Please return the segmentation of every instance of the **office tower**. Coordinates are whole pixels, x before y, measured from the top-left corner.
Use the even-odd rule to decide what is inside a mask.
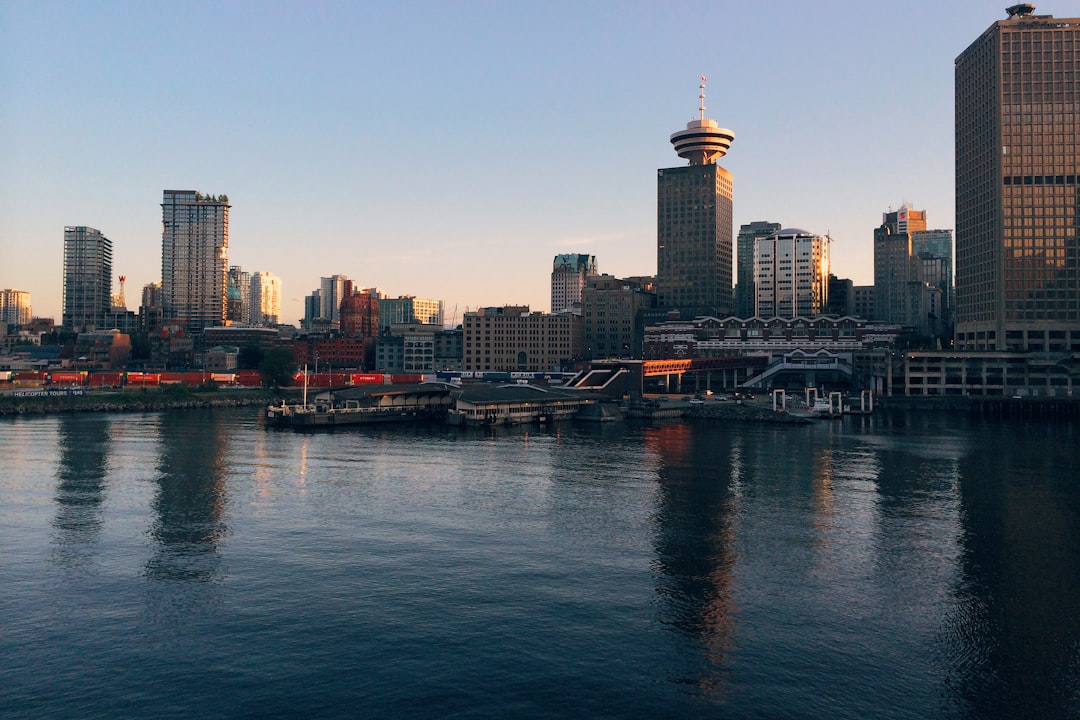
[[[224,325],[227,315],[228,234],[230,204],[226,196],[209,196],[193,190],[164,190],[162,206],[163,220],[162,245],[162,304],[165,321],[185,326],[190,333],[200,334],[204,327]]]
[[[64,287],[63,326],[75,332],[89,332],[105,329],[105,320],[111,308],[112,242],[96,229],[84,226],[69,226],[64,228]]]
[[[318,320],[322,319],[321,306],[321,290],[315,290],[304,298],[304,318],[302,326],[308,330],[312,330]]]
[[[279,277],[269,272],[256,272],[251,275],[250,288],[250,293],[252,312],[251,324],[266,326],[278,325],[281,312],[281,282]]]
[[[754,257],[756,292],[755,315],[764,318],[816,317],[824,312],[828,299],[828,278],[830,270],[830,238],[795,228],[787,228],[755,241]]]
[[[914,325],[919,321],[912,309],[911,298],[919,294],[914,284],[919,282],[919,267],[912,246],[912,233],[926,230],[926,211],[916,210],[905,204],[899,210],[883,213],[882,223],[874,232],[874,276],[876,320],[904,325]]]
[[[1080,351],[1080,243],[1078,236],[1080,193],[1080,18],[1056,19],[1048,15],[1035,15],[1033,4],[1008,7],[1008,18],[995,22],[955,59],[956,290],[956,345],[959,350]]]
[[[685,130],[672,134],[670,140],[679,156],[690,161],[688,166],[658,170],[657,234],[658,238],[656,288],[660,307],[678,309],[690,315],[729,315],[732,309],[732,175],[715,162],[725,155],[734,137],[732,131],[719,127],[718,122],[705,118],[705,78],[701,78],[699,119],[690,121]]]
[[[951,230],[943,229],[929,229],[912,233],[912,251],[916,258],[919,266],[919,278],[930,286],[940,291],[941,297],[941,313],[939,319],[944,328],[951,324],[954,300],[953,285],[953,234]]]
[[[161,305],[161,286],[160,282],[156,282],[143,285],[139,310],[139,327],[141,331],[146,332],[158,328],[162,323],[163,311]]]
[[[340,319],[340,308],[342,300],[346,295],[345,284],[348,280],[344,275],[335,274],[329,277],[320,278],[320,289],[322,319],[332,323],[338,323]]]
[[[581,302],[581,292],[588,277],[598,275],[598,269],[595,256],[584,254],[560,254],[555,256],[551,276],[551,313],[557,313],[573,311],[575,304]]]
[[[642,353],[644,326],[643,318],[645,311],[655,307],[656,297],[650,286],[633,279],[620,279],[606,274],[589,277],[581,293],[581,314],[583,321],[584,358],[588,360],[611,357],[630,358],[640,358]]]
[[[20,326],[28,324],[32,318],[30,292],[14,289],[5,289],[0,292],[0,326]]]
[[[735,315],[741,318],[749,318],[754,314],[755,300],[754,261],[754,245],[757,239],[766,237],[782,229],[781,224],[765,221],[754,221],[741,226],[737,238],[737,277]]]

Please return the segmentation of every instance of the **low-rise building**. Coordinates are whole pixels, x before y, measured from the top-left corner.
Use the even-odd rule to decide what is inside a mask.
[[[559,370],[582,357],[584,340],[582,318],[573,314],[548,314],[530,311],[527,305],[484,308],[465,314],[463,326],[463,371],[536,371]]]

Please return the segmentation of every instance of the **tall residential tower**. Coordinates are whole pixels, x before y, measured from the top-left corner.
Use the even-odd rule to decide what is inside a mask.
[[[705,117],[705,77],[700,86],[699,119],[690,121],[685,130],[672,134],[670,140],[679,156],[689,161],[689,166],[658,170],[657,236],[658,241],[656,287],[659,307],[684,310],[689,315],[709,314],[723,316],[732,312],[732,175],[715,162],[725,155],[734,137],[733,132],[720,127],[717,122]]]
[[[1031,3],[1010,6],[1007,19],[996,22],[955,59],[956,293],[956,348],[961,350],[1080,351],[1080,126],[1080,18],[1056,19],[1048,15],[1035,15]]]
[[[229,203],[226,196],[208,196],[193,190],[164,190],[162,205],[163,228],[162,235],[162,304],[165,322],[173,321],[185,326],[189,332],[200,334],[204,327],[224,325],[227,317]]]
[[[112,307],[111,287],[112,273],[112,243],[99,230],[84,226],[69,226],[64,228],[63,327],[76,332],[88,332],[105,329],[106,319]]]

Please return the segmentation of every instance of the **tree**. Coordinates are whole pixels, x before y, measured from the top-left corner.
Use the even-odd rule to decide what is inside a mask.
[[[277,387],[288,386],[292,384],[295,367],[295,361],[291,350],[284,348],[272,348],[264,353],[258,369],[262,377],[263,383],[266,387]]]
[[[245,370],[249,370],[258,369],[264,358],[264,352],[255,341],[250,341],[239,349],[237,361],[238,369]]]

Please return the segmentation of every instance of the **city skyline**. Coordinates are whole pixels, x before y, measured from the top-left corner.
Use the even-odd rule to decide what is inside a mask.
[[[696,114],[698,77],[708,75],[708,114],[739,134],[738,151],[723,163],[737,178],[733,225],[774,217],[834,238],[834,271],[863,285],[872,282],[872,236],[882,209],[908,202],[927,209],[940,227],[953,227],[952,60],[989,24],[1004,17],[1004,3],[972,2],[949,4],[913,3],[902,20],[917,52],[887,53],[879,29],[898,18],[882,9],[852,11],[849,5],[777,3],[769,9],[637,5],[587,8],[446,6],[417,3],[398,8],[272,5],[256,17],[238,7],[194,4],[181,11],[116,2],[93,8],[40,5],[3,8],[3,67],[19,69],[2,75],[5,171],[0,177],[0,248],[6,257],[0,285],[30,291],[35,315],[60,317],[63,226],[90,224],[114,242],[114,270],[136,288],[160,280],[160,193],[164,187],[191,187],[230,194],[230,263],[276,273],[283,279],[282,321],[296,324],[303,315],[303,298],[325,277],[340,273],[393,295],[412,294],[445,300],[448,316],[470,308],[508,304],[548,305],[550,257],[562,253],[589,253],[616,277],[656,273],[655,169],[673,166],[668,135]],[[919,103],[896,91],[912,77],[919,78]],[[172,82],[168,69],[182,66],[190,82]],[[79,52],[84,36],[96,36],[94,53]],[[1057,5],[1043,4],[1038,12],[1068,14]]]

